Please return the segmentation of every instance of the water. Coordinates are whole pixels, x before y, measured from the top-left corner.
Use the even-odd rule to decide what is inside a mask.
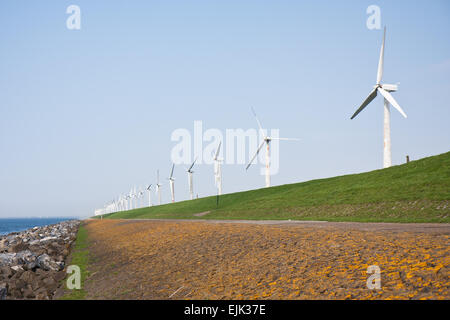
[[[32,228],[36,226],[43,226],[57,223],[68,220],[72,220],[74,218],[64,217],[55,218],[0,218],[0,235],[4,235],[13,232],[21,231]]]

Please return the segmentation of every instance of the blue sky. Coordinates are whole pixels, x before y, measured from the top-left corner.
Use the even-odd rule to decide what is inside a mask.
[[[171,133],[178,128],[193,130],[194,120],[201,120],[205,129],[256,128],[250,109],[253,105],[265,127],[279,128],[282,136],[302,138],[300,142],[288,142],[280,144],[280,172],[271,179],[275,185],[377,169],[382,167],[382,146],[383,106],[379,97],[353,121],[348,120],[375,83],[382,31],[366,29],[366,7],[375,4],[381,8],[381,24],[387,26],[384,83],[401,83],[394,96],[408,115],[408,120],[392,109],[392,144],[393,164],[403,164],[406,155],[416,159],[449,151],[450,51],[450,3],[445,1],[110,1],[8,1],[0,2],[0,217],[41,216],[87,216],[120,193],[155,180],[155,171],[159,168],[164,179],[170,172]],[[223,169],[223,188],[226,193],[262,187],[265,181],[258,168],[246,169],[241,165],[225,165]],[[211,165],[201,165],[196,168],[194,184],[199,196],[215,194]],[[81,30],[66,29],[66,7],[76,3],[81,9]],[[177,199],[188,199],[187,178],[182,166],[175,169]],[[163,180],[163,201],[169,200],[168,182]]]

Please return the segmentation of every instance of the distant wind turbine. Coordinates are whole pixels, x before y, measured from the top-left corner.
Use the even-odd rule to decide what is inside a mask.
[[[140,207],[143,208],[144,206],[144,195],[145,193],[142,187],[141,188],[140,186],[138,195],[141,200],[140,201]]]
[[[148,192],[149,207],[153,206],[152,205],[151,196],[151,188],[152,184],[149,184],[146,189]]]
[[[196,158],[188,169],[187,171],[188,175],[188,180],[189,188],[190,198],[192,201],[194,197],[193,184],[193,175],[194,171],[192,171],[192,169],[197,159],[198,158]]]
[[[171,200],[173,204],[175,202],[174,187],[174,182],[173,173],[175,164],[173,164],[172,167],[170,175],[168,179],[169,181],[171,193]]]
[[[162,186],[159,182],[159,170],[157,170],[157,177],[156,190],[158,198],[158,204],[161,205],[161,186]]]
[[[397,91],[398,87],[397,85],[387,84],[381,84],[382,74],[383,76],[384,53],[386,29],[385,26],[384,31],[382,45],[381,47],[379,61],[377,75],[377,80],[376,84],[373,89],[365,100],[362,104],[356,111],[351,118],[352,119],[356,117],[377,95],[377,92],[381,94],[384,98],[384,139],[383,162],[383,167],[386,168],[392,166],[391,151],[390,120],[390,104],[400,112],[403,117],[407,118],[408,117],[390,93]]]
[[[264,145],[265,143],[266,145],[266,154],[265,175],[265,185],[266,187],[270,187],[270,141],[275,140],[298,141],[300,139],[292,138],[282,138],[276,137],[278,138],[266,136],[264,132],[260,122],[253,108],[252,107],[252,111],[258,124],[261,135],[263,135],[263,140],[252,159],[251,159],[246,168],[246,170],[248,169],[254,160],[257,156]]]

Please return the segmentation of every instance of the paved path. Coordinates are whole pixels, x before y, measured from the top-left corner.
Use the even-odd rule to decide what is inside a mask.
[[[219,224],[223,223],[240,224],[274,225],[305,226],[317,228],[328,228],[330,227],[342,230],[380,231],[403,232],[435,233],[440,234],[450,234],[450,224],[446,223],[388,223],[346,222],[311,221],[285,220],[225,220],[203,219],[122,219],[116,219],[124,222],[125,223],[133,221],[149,221],[172,222],[197,222]]]

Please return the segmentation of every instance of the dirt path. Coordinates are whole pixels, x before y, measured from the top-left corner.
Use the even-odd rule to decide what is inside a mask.
[[[86,282],[87,298],[126,299],[342,299],[346,298],[369,299],[450,299],[449,267],[450,261],[449,249],[450,225],[446,224],[337,223],[278,221],[239,221],[117,220],[90,220],[85,223],[89,234],[91,258],[89,269],[91,274]],[[368,290],[366,283],[368,276],[367,267],[376,264],[381,270],[381,290]]]

